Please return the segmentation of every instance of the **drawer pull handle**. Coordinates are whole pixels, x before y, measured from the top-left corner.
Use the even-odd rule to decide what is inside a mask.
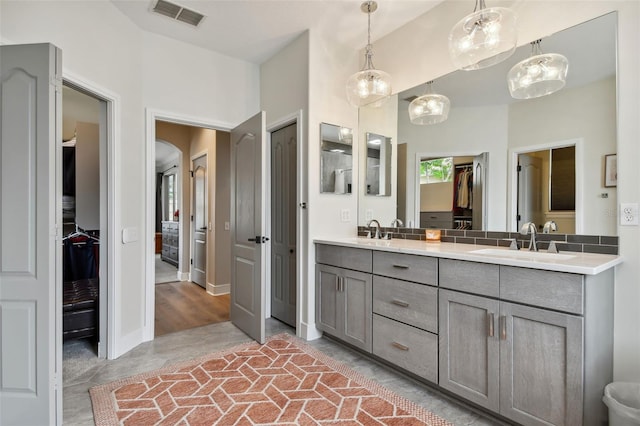
[[[487,317],[488,323],[488,337],[494,337],[494,313],[488,313]]]
[[[500,332],[500,340],[506,340],[507,338],[507,332],[506,328],[507,328],[506,320],[506,316],[500,316],[499,320]]]
[[[398,349],[405,351],[409,351],[409,347],[395,341],[391,343],[391,345]]]
[[[395,299],[394,299],[390,302],[393,304],[402,307],[407,308],[409,307],[409,303]]]
[[[407,265],[397,264],[393,264],[394,269],[395,268],[404,269],[409,269],[409,266]]]

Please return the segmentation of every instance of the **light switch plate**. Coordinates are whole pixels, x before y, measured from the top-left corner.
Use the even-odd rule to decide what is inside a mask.
[[[342,209],[341,212],[341,221],[344,222],[350,222],[350,210],[348,209]]]
[[[639,211],[639,203],[620,203],[620,226],[631,226],[639,224],[639,217],[638,219]]]
[[[373,220],[373,211],[371,209],[367,209],[365,212],[365,220],[368,221]]]
[[[138,229],[135,227],[130,227],[128,228],[123,228],[122,231],[122,243],[124,244],[133,242],[138,241],[139,237],[138,236]]]

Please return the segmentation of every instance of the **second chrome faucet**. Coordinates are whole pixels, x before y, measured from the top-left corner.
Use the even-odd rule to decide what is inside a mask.
[[[536,238],[537,234],[537,230],[536,225],[532,222],[526,222],[521,228],[520,233],[523,235],[530,235],[530,239],[529,250],[532,251],[538,251]]]

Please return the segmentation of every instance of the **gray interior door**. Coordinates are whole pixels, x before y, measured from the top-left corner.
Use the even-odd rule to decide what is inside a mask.
[[[61,351],[61,263],[61,245],[56,241],[61,232],[61,200],[55,196],[62,191],[56,169],[61,169],[61,67],[61,51],[51,44],[0,46],[0,126],[1,130],[0,161],[0,424],[52,425],[61,422],[61,395],[56,395],[56,388],[62,390]]]
[[[472,216],[472,229],[477,230],[486,230],[487,226],[486,207],[487,203],[486,198],[486,181],[487,153],[482,153],[482,154],[475,156],[473,162],[473,193]]]
[[[207,238],[208,220],[207,173],[207,155],[205,154],[193,160],[193,178],[192,182],[193,186],[193,225],[192,227],[193,245],[191,275],[191,281],[206,289]]]
[[[271,134],[271,286],[271,316],[292,326],[296,326],[296,234],[297,226],[296,209],[297,180],[296,176],[297,168],[297,124],[292,124]]]
[[[265,227],[265,201],[263,195],[265,191],[264,166],[265,132],[265,112],[260,112],[231,131],[231,223],[232,245],[231,254],[232,258],[230,295],[231,299],[230,315],[232,323],[260,343],[264,343],[265,337],[265,255],[264,244],[268,243],[268,238],[263,235]]]
[[[525,222],[533,222],[539,225],[542,215],[541,183],[542,175],[542,159],[524,154],[518,155],[518,191],[517,222],[517,231]]]

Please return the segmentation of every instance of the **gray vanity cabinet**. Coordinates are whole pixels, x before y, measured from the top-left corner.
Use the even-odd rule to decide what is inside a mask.
[[[357,271],[327,264],[316,263],[316,326],[321,330],[352,345],[368,352],[372,351],[372,273]],[[371,252],[367,250],[346,249],[343,253],[341,247],[317,246],[316,262],[322,261],[349,264],[349,258],[357,268],[365,268],[371,264]]]
[[[439,385],[444,388],[494,412],[498,412],[500,404],[499,383],[500,354],[496,328],[499,311],[499,301],[492,299],[448,290],[440,289],[439,298]]]
[[[583,425],[583,319],[577,316],[505,302],[500,302],[500,315],[503,320],[504,331],[500,330],[500,414],[523,425]]]

